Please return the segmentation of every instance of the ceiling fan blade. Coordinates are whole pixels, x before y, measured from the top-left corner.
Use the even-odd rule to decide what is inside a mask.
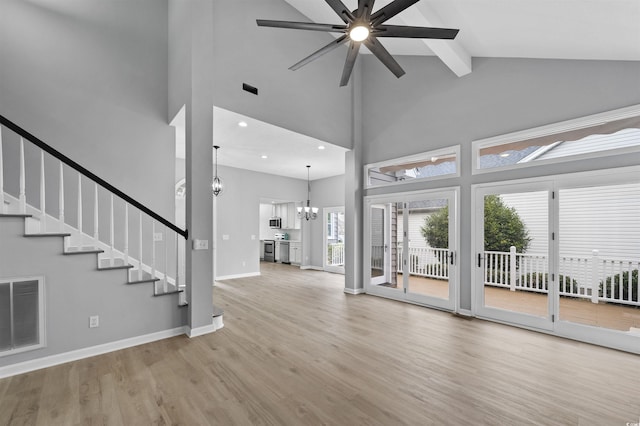
[[[374,34],[377,37],[392,37],[415,38],[440,39],[454,39],[457,35],[459,31],[458,29],[437,28],[427,27],[401,26],[389,25],[381,25],[376,27]]]
[[[355,18],[351,11],[347,8],[341,0],[325,0],[326,2],[345,23],[353,22]]]
[[[363,42],[368,49],[398,78],[405,74],[405,71],[401,67],[379,41],[374,37],[370,37]]]
[[[382,23],[386,21],[394,16],[398,14],[410,6],[418,2],[420,0],[396,0],[384,7],[379,10],[371,16],[371,21],[374,26]]]
[[[362,18],[366,20],[367,21],[369,20],[374,6],[375,0],[359,0],[358,3],[358,7],[357,12],[358,18]]]
[[[285,28],[294,29],[307,30],[331,32],[346,32],[346,25],[320,24],[316,23],[296,22],[288,21],[266,20],[258,19],[256,21],[258,26],[267,27]]]
[[[347,55],[340,83],[340,87],[346,86],[351,76],[361,43],[359,42],[351,41]]]
[[[346,34],[337,39],[308,56],[297,63],[293,65],[288,69],[292,70],[296,70],[316,59],[333,50],[347,41],[348,37]]]

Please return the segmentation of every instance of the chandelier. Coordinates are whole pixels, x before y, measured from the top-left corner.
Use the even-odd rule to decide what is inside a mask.
[[[215,147],[215,175],[212,184],[212,191],[214,196],[217,196],[221,194],[223,190],[223,185],[221,180],[217,173],[218,159],[218,152],[219,146],[213,146],[214,149]]]
[[[316,207],[310,207],[310,188],[309,171],[311,166],[307,164],[308,178],[307,177],[308,185],[308,194],[305,207],[297,207],[298,217],[308,220],[314,220],[317,218],[318,208]]]

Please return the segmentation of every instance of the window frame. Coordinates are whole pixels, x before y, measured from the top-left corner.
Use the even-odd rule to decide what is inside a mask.
[[[460,177],[460,158],[461,148],[459,144],[451,146],[423,152],[416,154],[368,164],[364,165],[364,189],[381,188],[410,184],[412,183],[447,179]],[[400,163],[409,163],[424,160],[442,155],[450,155],[452,154],[456,155],[454,160],[456,169],[455,173],[426,177],[395,181],[382,184],[370,184],[369,173],[371,169],[397,165]]]
[[[17,348],[13,347],[11,349],[0,351],[0,358],[7,356],[38,349],[46,347],[46,324],[45,281],[44,276],[25,276],[21,277],[12,277],[0,278],[0,283],[8,283],[12,286],[17,282],[34,281],[38,281],[38,342],[32,345]]]
[[[480,168],[480,153],[482,149],[551,135],[590,127],[612,121],[640,116],[640,104],[564,121],[520,131],[472,141],[472,175],[489,173],[557,163],[564,163],[578,160],[631,153],[640,152],[640,146],[609,149],[586,153],[546,159],[489,168]]]

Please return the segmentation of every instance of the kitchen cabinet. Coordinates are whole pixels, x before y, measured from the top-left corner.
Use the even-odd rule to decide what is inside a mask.
[[[301,264],[301,243],[298,241],[291,241],[290,244],[290,262],[293,264]]]
[[[280,258],[280,243],[281,242],[277,241],[275,243],[275,262],[279,262]]]

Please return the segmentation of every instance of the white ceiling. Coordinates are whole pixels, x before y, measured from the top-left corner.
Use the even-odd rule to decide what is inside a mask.
[[[344,157],[346,149],[239,114],[214,106],[214,143],[220,146],[218,157],[219,164],[227,166],[251,170],[259,172],[301,179],[307,179],[307,170],[306,165],[311,165],[310,171],[310,179],[314,180],[343,174],[345,162]],[[244,122],[248,125],[244,127],[238,126],[240,122]],[[318,149],[321,145],[325,149]],[[269,157],[264,160],[263,155]]]
[[[421,0],[389,21],[391,24],[459,28],[460,32],[455,41],[395,39],[381,39],[382,44],[394,55],[437,55],[458,77],[472,72],[472,57],[530,58],[640,61],[640,0]],[[345,149],[216,107],[214,113],[214,141],[221,146],[219,153],[219,164],[301,179],[306,179],[306,165],[311,164],[311,180],[344,174],[344,155]],[[313,22],[341,24],[340,20],[324,0],[285,0]],[[358,0],[342,0],[349,8],[356,9]],[[387,4],[391,0],[376,0],[374,11]],[[246,121],[248,125],[245,129],[237,126],[239,121]],[[265,19],[283,19],[277,16],[259,16]],[[329,54],[342,54],[343,50],[337,50]],[[309,46],[310,54],[318,46]],[[319,144],[327,148],[322,151],[318,150]],[[269,159],[260,158],[265,153]]]
[[[461,29],[455,42],[472,57],[549,58],[612,60],[640,60],[640,1],[636,0],[421,0],[387,22],[402,25],[442,26]],[[285,0],[314,22],[343,24],[341,20],[323,0]],[[434,55],[429,41],[381,38],[382,43],[392,54]],[[344,5],[352,9],[357,9],[357,0],[343,0]],[[390,0],[376,0],[374,6],[374,11],[391,2]]]

